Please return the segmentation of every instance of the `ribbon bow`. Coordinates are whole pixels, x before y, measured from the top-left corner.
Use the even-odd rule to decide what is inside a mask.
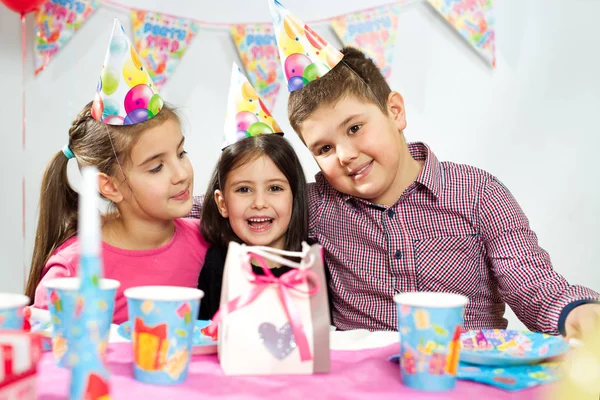
[[[295,268],[278,278],[274,276],[263,257],[254,253],[248,253],[247,263],[251,277],[250,282],[255,286],[252,290],[246,294],[237,297],[218,310],[213,319],[211,325],[206,328],[206,334],[210,336],[215,336],[218,325],[228,314],[245,307],[257,299],[263,291],[272,285],[277,285],[278,293],[291,326],[300,354],[301,361],[307,361],[312,360],[309,344],[299,315],[297,310],[294,306],[290,292],[311,296],[319,290],[318,277],[312,270]],[[253,272],[250,263],[251,258],[258,261],[265,275],[258,275]],[[298,286],[306,283],[308,286],[308,290],[301,290]]]

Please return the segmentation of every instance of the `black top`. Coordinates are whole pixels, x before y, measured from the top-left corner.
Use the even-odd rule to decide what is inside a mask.
[[[220,307],[220,302],[224,269],[227,249],[220,246],[213,245],[208,250],[205,257],[205,261],[198,280],[198,288],[204,292],[204,296],[201,301],[198,320],[211,320]],[[292,269],[286,265],[281,267],[270,269],[274,276],[279,277]],[[257,275],[264,275],[263,267],[252,265],[253,272]],[[325,268],[328,290],[329,292],[329,270]],[[331,296],[329,296],[330,314],[331,312]]]

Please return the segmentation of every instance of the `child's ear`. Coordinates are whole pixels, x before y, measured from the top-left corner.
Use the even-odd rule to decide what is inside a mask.
[[[388,111],[391,117],[399,131],[403,131],[406,127],[406,119],[404,103],[402,96],[398,92],[394,92],[394,91],[389,94],[388,99]]]
[[[228,218],[228,213],[223,194],[218,188],[214,193],[214,200],[220,213],[223,218]]]
[[[99,184],[99,191],[102,196],[108,200],[116,204],[120,203],[123,199],[123,195],[120,190],[118,186],[114,182],[114,178],[107,175],[108,174],[100,173],[98,174]]]

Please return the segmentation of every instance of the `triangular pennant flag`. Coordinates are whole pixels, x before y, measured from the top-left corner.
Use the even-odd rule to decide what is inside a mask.
[[[381,71],[383,76],[387,79],[391,76],[391,71],[395,41],[398,24],[398,16],[399,4],[394,4],[352,13],[332,19],[331,24],[335,32],[344,45],[356,47],[364,51],[375,63]]]
[[[249,79],[258,92],[259,96],[263,99],[267,108],[272,109],[280,89],[280,83],[283,79],[276,39],[271,24],[252,24],[250,25],[236,25],[231,27],[231,34]]]
[[[73,35],[97,8],[101,0],[81,0],[59,1],[49,0],[42,5],[35,13],[35,22],[34,57],[35,75],[44,70],[53,57],[70,39]]]
[[[484,59],[494,67],[496,66],[495,45],[494,17],[493,10],[493,0],[428,0],[429,4],[443,16],[479,53]]]
[[[197,33],[199,28],[198,24],[192,20],[164,15],[157,13],[135,10],[131,10],[131,17],[133,29],[134,45],[140,56],[144,61],[155,84],[159,89],[166,82],[182,58],[190,43]]]
[[[232,67],[226,117],[224,127],[224,140],[222,149],[246,138],[266,134],[271,134],[275,133],[283,135],[283,132],[253,87],[238,66],[234,63]]]
[[[343,54],[337,49],[326,41],[307,25],[288,10],[277,0],[269,0],[274,30],[278,45],[286,81],[290,92],[301,89],[311,82],[325,75],[342,60]]]

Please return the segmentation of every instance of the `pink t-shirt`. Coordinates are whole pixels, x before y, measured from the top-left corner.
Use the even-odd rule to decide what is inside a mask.
[[[158,248],[149,250],[126,250],[117,248],[103,242],[102,250],[104,270],[104,278],[115,279],[121,283],[116,295],[113,323],[120,324],[128,319],[127,306],[127,301],[123,294],[124,290],[131,287],[149,285],[169,285],[196,288],[198,283],[198,278],[209,246],[200,233],[199,227],[200,219],[175,219],[175,232],[171,240],[166,244]],[[35,292],[34,307],[47,309],[47,289],[41,284],[46,280],[63,277],[77,276],[77,268],[80,254],[79,243],[74,236],[64,242],[51,256],[45,266],[42,275],[42,279]]]

